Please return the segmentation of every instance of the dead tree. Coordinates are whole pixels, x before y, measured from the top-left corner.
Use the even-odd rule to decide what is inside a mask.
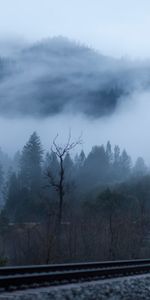
[[[72,142],[71,139],[71,134],[69,134],[68,140],[64,146],[61,145],[61,146],[57,143],[58,133],[57,136],[54,138],[52,147],[51,148],[52,153],[53,153],[57,156],[59,164],[59,176],[58,180],[55,179],[50,169],[47,172],[47,177],[49,178],[49,182],[51,186],[55,189],[58,194],[59,198],[58,220],[59,227],[61,225],[62,221],[62,217],[63,207],[65,192],[65,185],[64,181],[65,177],[64,160],[66,154],[76,147],[77,145],[81,144],[81,138],[79,138],[76,142]]]

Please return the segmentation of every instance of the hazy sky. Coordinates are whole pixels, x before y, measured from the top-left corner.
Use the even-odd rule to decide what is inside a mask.
[[[150,21],[150,0],[0,0],[0,20],[1,24],[0,29],[0,35],[2,38],[18,36],[27,39],[32,40],[44,38],[55,35],[63,35],[77,40],[83,42],[100,50],[101,52],[117,56],[146,57],[150,57],[150,41],[149,37]]]

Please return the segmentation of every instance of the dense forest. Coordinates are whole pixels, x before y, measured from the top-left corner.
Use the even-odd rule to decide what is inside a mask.
[[[0,220],[0,264],[34,264],[58,262],[84,261],[149,257],[150,229],[149,215],[150,211],[150,172],[142,157],[137,158],[134,164],[125,149],[121,150],[117,144],[113,149],[109,140],[106,145],[94,145],[89,153],[85,154],[83,150],[79,153],[79,146],[83,142],[79,139],[75,142],[70,134],[65,145],[59,145],[59,135],[54,138],[50,146],[50,151],[46,152],[41,144],[40,138],[35,131],[20,152],[19,150],[12,160],[0,150],[0,197],[1,201]]]

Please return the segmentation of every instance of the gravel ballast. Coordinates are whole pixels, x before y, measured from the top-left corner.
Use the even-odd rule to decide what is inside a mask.
[[[117,279],[112,279],[100,281],[93,281],[85,283],[77,284],[70,284],[57,287],[51,287],[34,289],[30,289],[21,291],[11,292],[10,293],[6,292],[0,294],[0,299],[7,300],[39,300],[73,300],[71,299],[80,300],[107,300],[105,299],[114,300],[139,300],[137,299],[150,300],[150,275],[142,275],[140,276],[129,277]]]

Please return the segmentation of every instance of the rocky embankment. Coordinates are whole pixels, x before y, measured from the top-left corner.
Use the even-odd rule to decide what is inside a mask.
[[[65,285],[57,287],[41,288],[37,289],[33,289],[8,293],[1,293],[0,299],[7,300],[67,300],[107,300],[105,299],[114,300],[135,300],[144,299],[142,300],[150,299],[150,275],[142,275],[140,276],[131,277],[125,278],[108,280],[100,281],[95,281],[86,283]]]

